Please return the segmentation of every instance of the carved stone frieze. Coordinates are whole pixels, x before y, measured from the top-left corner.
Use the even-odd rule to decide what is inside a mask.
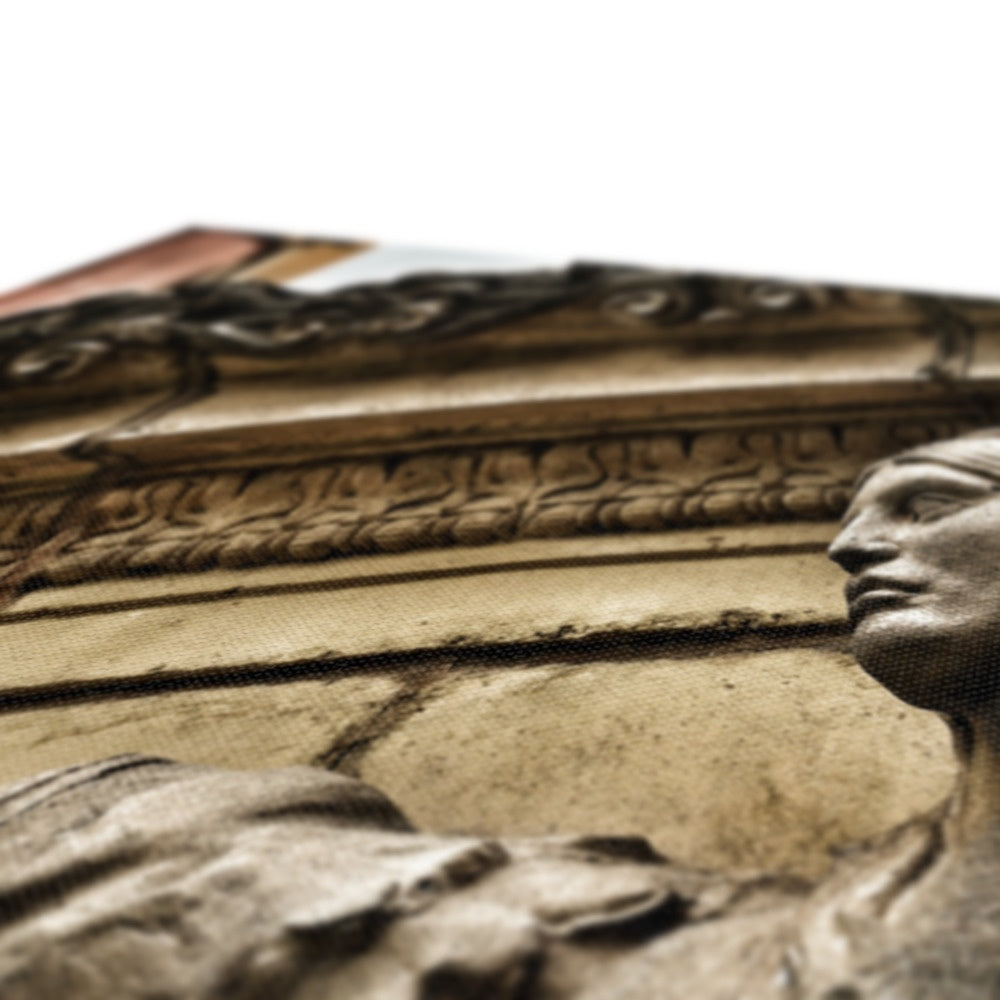
[[[558,434],[580,434],[586,422],[560,429],[518,426],[518,410],[490,444],[471,444],[461,432],[380,441],[372,458],[329,457],[341,444],[298,441],[292,421],[279,449],[242,458],[220,436],[205,452],[218,458],[198,459],[194,472],[144,471],[104,445],[111,436],[149,436],[151,455],[170,434],[150,432],[153,420],[211,394],[231,377],[253,379],[249,392],[332,372],[346,385],[375,382],[388,371],[406,376],[427,345],[442,345],[420,376],[468,368],[526,364],[525,337],[553,356],[557,333],[574,351],[599,347],[595,368],[628,338],[677,338],[737,369],[739,353],[724,337],[863,328],[882,322],[940,336],[937,373],[961,377],[976,323],[1000,325],[998,308],[904,294],[579,264],[563,271],[477,275],[425,274],[313,296],[259,283],[186,284],[161,293],[110,295],[0,321],[0,391],[17,416],[9,480],[20,479],[17,499],[0,500],[0,565],[15,563],[34,580],[69,581],[137,573],[245,566],[430,547],[766,520],[829,519],[839,514],[854,476],[867,461],[920,440],[950,435],[969,425],[954,421],[905,425],[862,421],[857,409],[837,427],[799,416],[800,401],[774,401],[754,429],[633,432],[622,420],[595,426],[591,439],[551,440]],[[38,414],[77,413],[90,400],[143,395],[126,415],[55,437],[52,470],[88,468],[88,481],[57,486],[18,455],[18,441]],[[555,318],[503,347],[455,349],[461,339],[545,314]],[[62,538],[38,567],[24,560],[41,542]],[[206,439],[214,433],[202,414],[189,423]],[[637,427],[663,427],[662,411],[651,412]],[[928,372],[909,375],[922,388]],[[957,396],[954,412],[969,411]],[[967,306],[971,320],[955,319]]]
[[[745,522],[834,519],[841,513],[855,477],[865,464],[908,445],[949,436],[971,424],[957,419],[892,423],[864,422],[748,430],[678,432],[543,444],[454,449],[399,456],[172,475],[118,483],[81,496],[50,495],[8,501],[0,510],[0,564],[20,562],[41,541],[76,525],[80,536],[35,570],[35,579],[68,582],[141,573],[251,566],[456,545],[476,545],[522,538],[554,538]]]

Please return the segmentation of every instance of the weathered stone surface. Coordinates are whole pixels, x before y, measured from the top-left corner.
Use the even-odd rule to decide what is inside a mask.
[[[173,757],[186,762],[248,768],[306,764],[332,742],[375,713],[399,690],[400,682],[392,676],[364,676],[235,687],[197,687],[182,692],[159,691],[138,697],[54,705],[0,714],[0,782],[22,778],[43,769],[66,766],[97,756],[136,752]]]
[[[0,716],[0,780],[9,780],[99,754],[134,752],[161,754],[189,762],[238,767],[271,767],[322,760],[354,770],[392,794],[424,828],[509,835],[591,832],[647,835],[671,857],[728,871],[757,868],[815,873],[826,867],[828,847],[870,836],[933,805],[946,794],[954,771],[946,732],[937,719],[902,706],[886,695],[842,655],[810,648],[688,658],[519,667],[469,668],[428,676],[419,668],[320,680],[192,689],[7,712]],[[395,711],[391,707],[403,690],[411,692]]]
[[[408,565],[404,558],[366,570],[363,559],[322,573],[268,572],[257,589],[257,578],[233,572],[215,579],[210,605],[194,597],[175,601],[168,584],[135,589],[131,602],[122,584],[101,585],[93,584],[75,607],[73,587],[53,595],[31,595],[0,622],[0,639],[6,653],[2,686],[9,690],[123,678],[226,670],[240,673],[245,667],[393,653],[423,648],[450,650],[494,643],[518,643],[619,631],[717,629],[727,633],[735,621],[761,626],[841,623],[844,615],[839,575],[822,554],[821,536],[834,533],[831,525],[814,526],[800,552],[792,531],[763,531],[758,540],[750,528],[744,536],[748,552],[717,547],[708,533],[698,533],[702,547],[683,548],[653,535],[645,548],[582,556],[579,541],[541,551],[526,543],[528,558],[518,561],[515,546],[495,563],[484,548],[481,559],[462,568],[428,567],[426,557]]]
[[[0,616],[0,621],[87,614],[180,601],[192,603],[295,589],[299,594],[324,589],[347,589],[397,581],[422,583],[425,578],[461,575],[472,581],[480,574],[501,574],[506,570],[588,565],[592,566],[686,562],[753,555],[809,555],[816,572],[816,593],[810,596],[810,603],[831,616],[843,614],[840,576],[821,555],[837,531],[834,522],[799,522],[793,523],[727,525],[678,531],[599,535],[586,538],[527,538],[492,547],[458,546],[436,550],[373,554],[294,565],[274,564],[250,568],[208,569],[195,573],[171,573],[82,581],[66,586],[51,586],[22,593]],[[791,593],[784,588],[779,595],[787,599]]]
[[[748,975],[774,976],[775,950],[806,890],[802,884],[727,880],[669,866],[638,839],[510,842],[418,834],[384,796],[361,783],[307,768],[251,773],[176,765],[153,758],[122,757],[43,775],[0,794],[0,822],[5,849],[0,859],[0,991],[7,1000],[107,1000],[219,1000],[324,1000],[331,997],[531,1000],[636,995],[687,998],[700,983],[699,997],[722,1000]],[[719,935],[716,917],[728,912],[727,930]]]
[[[798,648],[687,658],[520,667],[517,662],[473,676],[452,674],[425,690],[420,710],[386,733],[354,766],[364,779],[388,792],[422,828],[511,835],[570,833],[645,834],[670,858],[716,869],[787,870],[816,875],[830,864],[827,849],[874,835],[933,806],[947,795],[955,773],[948,732],[937,717],[905,707],[863,674],[848,656],[818,649]]]
[[[801,880],[766,877],[729,879],[670,865],[639,838],[582,838],[502,841],[418,834],[387,798],[365,784],[307,767],[248,773],[179,765],[155,758],[128,756],[44,774],[0,793],[0,991],[6,1000],[150,1000],[331,1000],[335,997],[387,1000],[646,1000],[734,1000],[872,1000],[987,999],[995,957],[973,952],[956,969],[946,964],[957,952],[948,938],[928,962],[932,979],[914,973],[912,949],[924,930],[918,918],[894,926],[883,911],[935,886],[932,868],[943,856],[937,822],[911,823],[877,847],[840,864],[834,877],[815,890]],[[996,940],[978,929],[965,936],[980,949]]]

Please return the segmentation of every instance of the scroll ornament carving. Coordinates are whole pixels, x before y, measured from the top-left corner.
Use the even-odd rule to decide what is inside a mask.
[[[771,281],[732,279],[631,268],[577,265],[561,271],[474,275],[424,274],[321,294],[306,294],[263,283],[186,284],[161,293],[102,296],[57,308],[18,315],[0,322],[0,388],[74,380],[128,348],[149,349],[169,357],[196,355],[204,360],[233,354],[261,358],[293,356],[333,342],[454,338],[571,303],[595,311],[611,321],[667,329],[682,324],[702,324],[761,316],[817,314],[834,307],[897,310],[907,297],[898,294]]]
[[[867,462],[912,443],[949,436],[962,426],[954,421],[892,425],[865,424],[744,432],[675,433],[530,446],[495,447],[420,454],[416,456],[306,464],[262,470],[223,471],[120,484],[74,503],[73,518],[87,526],[86,534],[45,566],[44,578],[58,583],[143,572],[184,571],[321,560],[339,556],[488,543],[523,538],[556,538],[751,521],[828,520],[840,515],[856,475]],[[65,524],[67,499],[49,496],[32,502],[8,501],[0,530],[0,562],[13,563]]]

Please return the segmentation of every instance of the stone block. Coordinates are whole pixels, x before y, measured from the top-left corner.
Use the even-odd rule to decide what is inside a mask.
[[[384,790],[424,829],[512,835],[591,833],[648,835],[666,855],[689,864],[731,870],[779,870],[814,875],[828,867],[827,849],[873,835],[934,806],[947,795],[955,772],[948,733],[938,716],[906,707],[865,676],[846,654],[818,648],[788,648],[693,658],[557,664],[523,669],[517,664],[450,676],[426,690],[421,708],[377,742],[357,766],[360,776]]]

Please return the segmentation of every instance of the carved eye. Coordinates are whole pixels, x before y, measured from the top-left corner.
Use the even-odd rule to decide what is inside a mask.
[[[924,493],[917,493],[905,499],[904,510],[911,521],[921,523],[931,522],[949,515],[966,506],[967,502],[961,498],[944,494]]]

